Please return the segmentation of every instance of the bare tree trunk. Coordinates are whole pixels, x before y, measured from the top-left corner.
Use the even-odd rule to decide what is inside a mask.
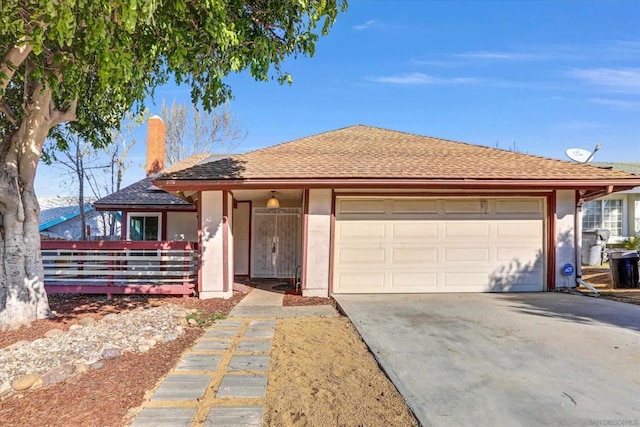
[[[34,190],[35,173],[45,139],[51,126],[51,119],[48,113],[51,97],[51,90],[37,88],[32,91],[31,99],[25,107],[23,119],[19,128],[5,137],[2,154],[0,152],[0,217],[2,224],[0,231],[0,330],[16,329],[37,319],[49,317],[50,313],[47,296],[44,289],[43,272],[39,231],[39,207]]]
[[[80,211],[80,217],[82,230],[81,233],[81,240],[87,240],[86,227],[86,222],[84,192],[84,188],[85,174],[83,158],[84,154],[79,139],[76,139],[76,157],[75,161],[76,167],[76,171],[79,187],[78,198],[79,198],[78,202]]]

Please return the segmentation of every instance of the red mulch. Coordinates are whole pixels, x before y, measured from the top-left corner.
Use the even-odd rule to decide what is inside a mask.
[[[302,297],[301,292],[296,293],[295,291],[287,291],[284,296],[283,302],[283,306],[301,306],[324,305],[331,305],[336,307],[336,303],[333,298],[313,297]]]

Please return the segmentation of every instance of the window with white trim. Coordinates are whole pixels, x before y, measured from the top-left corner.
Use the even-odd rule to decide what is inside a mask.
[[[161,214],[158,213],[154,214],[143,213],[145,214],[133,213],[129,213],[128,218],[128,239],[134,241],[157,241],[161,240]]]
[[[623,235],[623,199],[610,199],[608,200],[596,200],[585,203],[582,208],[582,230],[602,229],[606,229],[610,231],[612,237]]]

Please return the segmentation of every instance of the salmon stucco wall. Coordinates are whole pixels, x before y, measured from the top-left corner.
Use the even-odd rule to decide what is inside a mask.
[[[225,266],[223,252],[230,249],[224,245],[223,230],[223,191],[203,191],[200,196],[201,212],[200,225],[202,232],[200,247],[201,258],[200,287],[199,299],[219,298],[230,298],[234,292],[230,286],[225,292],[225,279],[226,275],[224,270]],[[233,259],[233,251],[229,257]]]
[[[568,288],[575,287],[576,256],[575,233],[576,197],[576,192],[572,190],[560,190],[556,192],[556,232],[555,263],[556,269],[555,274],[556,288]],[[567,264],[573,265],[573,274],[567,275],[563,274],[562,269]]]
[[[331,225],[332,193],[332,189],[310,189],[309,196],[307,226],[307,249],[306,286],[303,292],[303,296],[316,296],[325,297],[329,296],[329,279],[331,244]]]

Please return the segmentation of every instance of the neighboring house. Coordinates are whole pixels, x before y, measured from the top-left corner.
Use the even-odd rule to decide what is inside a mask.
[[[640,186],[629,190],[620,192],[584,203],[582,211],[582,230],[605,229],[610,230],[611,236],[608,243],[618,243],[629,237],[640,233]],[[616,163],[594,162],[594,166],[627,172],[640,176],[640,163]]]
[[[575,286],[576,273],[579,269],[580,233],[576,233],[577,206],[599,197],[640,186],[640,178],[624,172],[378,128],[360,125],[323,133],[252,152],[165,173],[153,180],[155,185],[196,205],[200,260],[198,292],[201,298],[231,297],[234,275],[291,278],[300,271],[304,296],[327,296],[333,293],[412,293],[435,292],[542,291]]]
[[[82,236],[82,224],[79,205],[77,199],[70,197],[47,197],[38,199],[40,206],[40,221],[39,230],[43,239],[81,240]],[[103,238],[109,233],[105,233],[105,220],[101,213],[97,212],[93,208],[89,200],[84,206],[85,222],[88,228],[87,238]]]
[[[147,177],[114,193],[94,202],[94,207],[99,211],[119,211],[123,218],[121,240],[144,241],[154,240],[159,241],[198,241],[198,228],[196,214],[196,206],[181,198],[168,193],[153,185],[153,180],[161,171],[167,173],[178,171],[210,159],[221,158],[205,154],[195,155],[181,161],[165,169],[164,167],[166,132],[166,126],[160,117],[154,116],[148,121],[147,154],[146,169]]]

